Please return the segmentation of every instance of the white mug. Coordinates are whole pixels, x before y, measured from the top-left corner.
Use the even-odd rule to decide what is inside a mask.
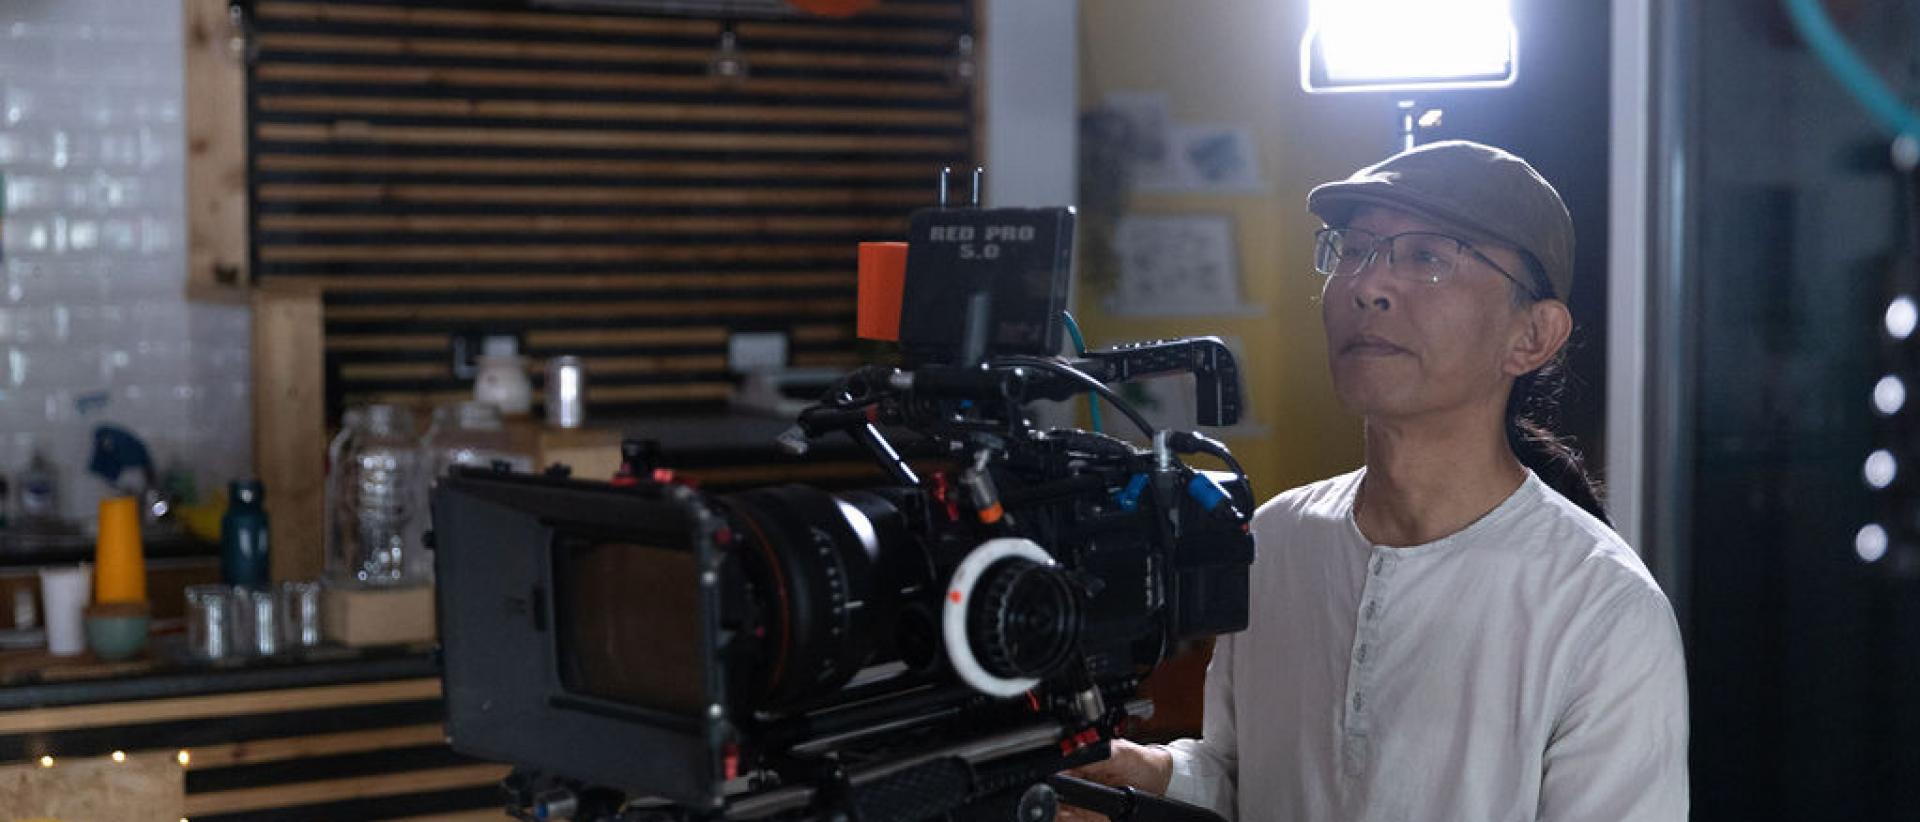
[[[85,564],[76,567],[42,568],[39,572],[42,590],[42,602],[45,618],[49,652],[56,656],[75,656],[85,651],[85,640],[83,616],[91,594],[91,567]]]

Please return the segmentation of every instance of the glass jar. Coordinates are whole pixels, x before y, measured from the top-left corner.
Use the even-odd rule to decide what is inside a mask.
[[[222,659],[230,654],[234,622],[233,588],[227,585],[201,584],[186,587],[184,592],[187,606],[187,629],[189,650],[194,657],[205,660]]]
[[[516,452],[511,438],[505,427],[501,410],[489,402],[469,401],[444,405],[435,410],[433,423],[424,441],[432,477],[436,480],[446,475],[454,466],[488,467],[503,462],[514,471],[531,472],[533,461],[529,455]]]
[[[349,587],[393,587],[427,582],[422,574],[426,566],[415,558],[423,543],[427,483],[430,476],[409,411],[393,405],[374,405],[348,411],[341,431],[329,448],[331,471],[327,488],[327,578],[329,583]]]
[[[435,409],[432,425],[422,443],[430,477],[429,488],[456,467],[464,466],[484,468],[503,465],[512,470],[525,473],[532,472],[534,461],[530,455],[516,451],[512,438],[505,426],[501,409],[489,402],[467,401],[444,405]],[[413,573],[429,581],[433,574],[431,550],[415,551]],[[430,504],[424,516],[431,527]]]

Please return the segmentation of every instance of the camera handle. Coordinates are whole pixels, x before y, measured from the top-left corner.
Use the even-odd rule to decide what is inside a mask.
[[[1116,822],[1226,822],[1221,816],[1210,810],[1127,787],[1113,788],[1067,775],[1055,775],[1046,781],[1066,803],[1105,815]]]
[[[1070,361],[1071,365],[1104,383],[1120,382],[1162,374],[1193,373],[1196,378],[1196,415],[1198,424],[1209,426],[1230,426],[1238,423],[1241,412],[1241,398],[1237,364],[1230,348],[1218,337],[1202,336],[1126,344],[1103,350],[1086,352],[1082,358]]]

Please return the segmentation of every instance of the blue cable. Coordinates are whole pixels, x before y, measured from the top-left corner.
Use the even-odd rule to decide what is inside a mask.
[[[1912,140],[1920,141],[1920,112],[1907,108],[1896,93],[1866,65],[1835,28],[1818,0],[1783,0],[1784,6],[1799,33],[1839,83],[1888,130]]]
[[[1076,348],[1077,353],[1084,356],[1086,352],[1086,346],[1080,330],[1071,313],[1063,310],[1062,315],[1065,326]],[[1097,396],[1089,392],[1087,396],[1089,405],[1091,429],[1095,432],[1099,432],[1102,428],[1100,409]]]

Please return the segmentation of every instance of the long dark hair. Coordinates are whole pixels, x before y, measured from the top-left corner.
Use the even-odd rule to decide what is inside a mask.
[[[1564,347],[1553,359],[1539,369],[1516,378],[1505,408],[1505,432],[1510,447],[1522,463],[1558,492],[1608,526],[1612,524],[1602,502],[1603,487],[1587,473],[1583,456],[1570,439],[1554,433],[1552,425],[1566,382],[1566,351]],[[1536,286],[1530,293],[1516,281],[1514,288],[1516,305],[1525,306],[1554,295],[1543,267],[1531,253],[1521,252]]]

